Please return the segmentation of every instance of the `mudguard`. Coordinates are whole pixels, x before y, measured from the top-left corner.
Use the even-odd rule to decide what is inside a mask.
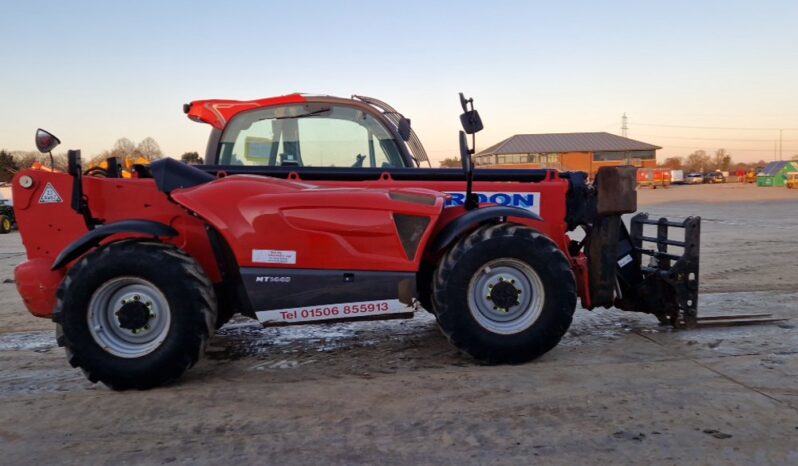
[[[487,221],[504,217],[513,217],[524,218],[539,221],[543,221],[540,216],[527,210],[516,207],[508,206],[490,206],[474,209],[459,217],[447,225],[439,232],[429,250],[437,253],[441,252],[447,248],[459,237],[464,233],[477,225]]]
[[[51,270],[57,270],[75,259],[79,257],[90,249],[97,246],[104,239],[114,234],[123,233],[141,234],[150,235],[157,237],[173,237],[178,235],[178,231],[171,227],[162,223],[148,220],[126,220],[102,226],[92,230],[77,240],[72,243],[60,253],[51,267]]]

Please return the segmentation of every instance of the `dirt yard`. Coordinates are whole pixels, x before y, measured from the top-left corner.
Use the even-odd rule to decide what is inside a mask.
[[[675,331],[659,327],[651,317],[608,310],[590,312],[578,309],[575,322],[561,345],[535,363],[517,366],[481,366],[454,351],[436,329],[433,319],[423,312],[412,320],[269,329],[239,318],[213,338],[206,358],[175,385],[143,392],[114,392],[86,381],[80,372],[69,367],[54,339],[52,323],[27,314],[12,283],[14,265],[25,259],[18,233],[0,236],[0,463],[5,464],[387,464],[798,464],[798,190],[731,185],[683,186],[639,192],[641,210],[665,216],[702,216],[701,314],[770,312],[788,319],[778,325]]]

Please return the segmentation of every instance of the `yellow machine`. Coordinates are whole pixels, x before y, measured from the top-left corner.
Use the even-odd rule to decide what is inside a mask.
[[[133,178],[133,169],[134,165],[149,165],[151,161],[142,157],[136,158],[124,158],[119,166],[120,174],[123,178]],[[108,161],[106,160],[100,161],[102,162],[90,164],[85,171],[85,175],[89,176],[106,177],[108,176]]]
[[[787,174],[787,178],[785,181],[785,186],[789,189],[798,189],[798,172],[792,172]]]

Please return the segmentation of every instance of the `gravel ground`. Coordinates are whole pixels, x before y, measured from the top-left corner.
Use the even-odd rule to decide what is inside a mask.
[[[225,462],[280,464],[437,464],[441,463],[552,464],[798,464],[798,259],[798,192],[738,185],[679,186],[640,192],[641,210],[668,216],[702,215],[701,314],[771,312],[787,320],[775,325],[679,331],[659,327],[654,318],[612,310],[579,311],[563,343],[535,363],[515,366],[482,366],[456,352],[438,332],[433,319],[423,311],[411,320],[263,329],[255,322],[239,317],[213,337],[206,358],[175,385],[148,391],[118,393],[87,382],[80,372],[69,367],[54,339],[52,322],[32,317],[24,309],[12,282],[14,266],[25,258],[17,232],[0,237],[0,464],[213,464]]]

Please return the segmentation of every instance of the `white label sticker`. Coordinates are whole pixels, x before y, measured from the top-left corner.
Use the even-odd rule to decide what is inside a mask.
[[[252,262],[257,263],[289,264],[296,264],[296,251],[290,250],[262,250],[254,249],[252,252]]]
[[[630,256],[632,255],[626,255],[618,261],[618,265],[619,267],[623,267],[633,261],[633,258]]]
[[[61,203],[64,202],[53,186],[49,181],[45,187],[39,199],[39,204],[56,203]]]
[[[316,321],[356,318],[368,316],[414,312],[413,308],[402,303],[397,299],[390,300],[383,300],[347,303],[330,304],[314,306],[263,311],[256,312],[257,317],[263,324],[276,323],[294,323]]]

